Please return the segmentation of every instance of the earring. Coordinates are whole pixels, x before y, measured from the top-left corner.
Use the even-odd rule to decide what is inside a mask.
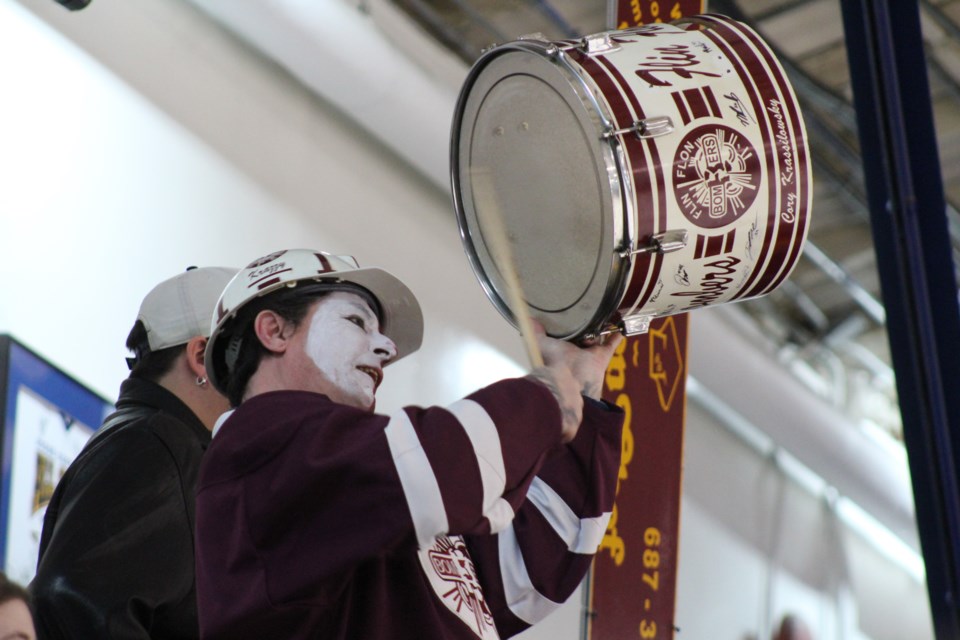
[[[202,387],[206,385],[207,383],[207,378],[198,375],[195,382],[197,386]]]

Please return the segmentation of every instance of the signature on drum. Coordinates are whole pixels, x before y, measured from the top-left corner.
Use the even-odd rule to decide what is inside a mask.
[[[777,133],[775,137],[782,161],[782,165],[780,177],[780,181],[783,187],[793,183],[794,167],[792,144],[793,140],[788,132],[784,118],[783,109],[780,101],[775,99],[770,99],[767,108],[767,110],[776,124],[777,129]]]
[[[691,309],[709,305],[728,296],[741,260],[734,255],[730,254],[719,259],[708,262],[703,265],[704,269],[697,289],[690,291],[683,291],[671,292],[672,296],[692,298],[685,308]]]
[[[759,226],[759,222],[755,219],[751,224],[750,228],[747,234],[746,246],[745,250],[748,257],[751,261],[756,259],[754,252],[755,245],[754,242],[759,235],[760,231]]]
[[[750,126],[751,123],[756,123],[756,120],[747,111],[745,104],[739,96],[733,92],[731,92],[723,95],[723,97],[730,102],[729,106],[731,110],[736,116],[739,122],[744,126]]]
[[[655,55],[648,56],[648,61],[641,62],[635,73],[638,77],[652,86],[673,86],[672,82],[658,77],[653,74],[670,73],[685,79],[691,79],[694,74],[709,77],[720,77],[720,74],[689,69],[702,64],[696,52],[692,51],[690,47],[684,44],[675,44],[654,48]]]

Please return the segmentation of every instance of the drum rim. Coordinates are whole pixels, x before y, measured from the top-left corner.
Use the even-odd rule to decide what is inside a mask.
[[[597,97],[585,77],[578,73],[566,54],[552,42],[525,39],[499,45],[486,51],[471,68],[458,96],[451,127],[450,160],[451,188],[460,237],[472,269],[486,295],[501,315],[516,328],[518,324],[507,302],[494,284],[472,238],[462,182],[461,139],[467,104],[478,79],[495,59],[512,52],[531,53],[556,63],[558,68],[565,76],[586,109],[592,109],[604,128],[613,129],[613,121],[608,108]],[[550,334],[558,339],[573,339],[598,332],[608,324],[611,317],[617,313],[633,267],[633,261],[626,255],[633,242],[635,212],[631,181],[622,179],[629,169],[620,142],[614,137],[607,140],[606,150],[601,151],[608,175],[617,174],[616,188],[611,184],[609,196],[611,212],[602,204],[599,216],[610,215],[613,220],[604,225],[603,233],[613,233],[612,247],[605,239],[603,249],[612,248],[611,262],[599,300],[590,314],[583,314],[583,318],[565,322],[564,332]],[[598,280],[604,277],[596,273],[588,286],[588,290],[596,289]],[[533,316],[552,314],[527,304]],[[599,267],[603,255],[598,255],[595,262]],[[569,308],[556,314],[569,314]]]

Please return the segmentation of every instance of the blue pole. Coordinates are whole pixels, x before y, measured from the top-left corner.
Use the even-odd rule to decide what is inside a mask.
[[[941,640],[960,638],[960,611],[958,605],[960,566],[960,434],[953,431],[960,426],[960,315],[958,299],[919,17],[917,0],[841,0],[847,47],[874,241],[911,475],[935,634]]]

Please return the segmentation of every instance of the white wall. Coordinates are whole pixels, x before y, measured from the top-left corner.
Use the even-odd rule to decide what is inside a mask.
[[[381,406],[387,408],[399,397],[419,403],[451,400],[482,381],[518,371],[517,365],[486,347],[491,338],[514,359],[522,356],[517,339],[480,293],[480,287],[467,266],[446,197],[356,128],[274,69],[240,75],[249,51],[226,40],[227,52],[209,56],[194,50],[189,71],[168,63],[163,46],[195,49],[203,38],[223,36],[202,22],[197,33],[174,32],[153,54],[178,93],[188,88],[179,76],[193,74],[194,85],[217,77],[217,104],[193,102],[190,95],[178,95],[203,120],[234,120],[223,134],[225,142],[248,144],[243,156],[268,168],[252,179],[205,142],[90,58],[16,4],[5,0],[0,25],[0,76],[6,85],[0,111],[0,170],[4,177],[0,197],[0,246],[11,276],[1,282],[0,330],[10,332],[110,398],[125,375],[123,343],[143,294],[154,284],[192,264],[242,265],[277,248],[303,246],[356,255],[362,264],[383,266],[406,281],[420,299],[426,314],[425,356],[390,368],[381,392]],[[158,3],[139,3],[145,10],[158,9],[149,19],[154,29],[176,28],[175,20],[194,15],[173,4],[168,16]],[[100,0],[70,19],[92,20],[129,5]],[[27,3],[39,11],[63,12],[52,2]]]
[[[96,0],[84,11],[70,15],[51,0],[0,0],[0,244],[7,276],[0,281],[0,332],[9,332],[111,399],[125,374],[123,342],[142,296],[154,283],[192,264],[240,265],[264,253],[293,245],[355,254],[362,263],[379,265],[405,279],[423,303],[428,328],[423,352],[389,369],[380,397],[381,410],[409,403],[445,403],[485,382],[523,370],[522,343],[482,295],[464,257],[446,193],[346,117],[183,2],[171,0]],[[818,500],[784,484],[779,471],[765,472],[764,458],[721,429],[704,413],[690,410],[678,602],[679,637],[742,640],[754,634],[766,640],[766,629],[788,609],[804,613],[822,639],[857,638],[835,634],[854,611],[872,640],[930,637],[922,585],[844,528],[827,554],[821,540],[834,521],[817,508]],[[570,640],[578,636],[580,611],[575,601],[526,638]],[[838,579],[826,566],[842,547],[852,568]],[[774,513],[780,513],[784,537],[756,539]],[[849,581],[856,602],[838,607],[836,581]],[[896,625],[884,616],[905,598],[912,613]],[[791,499],[771,512],[770,479]]]
[[[762,438],[721,424],[698,401],[688,400],[684,461],[684,497],[681,514],[677,622],[685,637],[724,640],[766,639],[785,614],[794,613],[806,621],[817,640],[854,640],[861,637],[876,640],[919,640],[933,637],[926,594],[919,568],[878,552],[872,529],[854,527],[847,502],[819,480],[783,450],[769,446]]]

